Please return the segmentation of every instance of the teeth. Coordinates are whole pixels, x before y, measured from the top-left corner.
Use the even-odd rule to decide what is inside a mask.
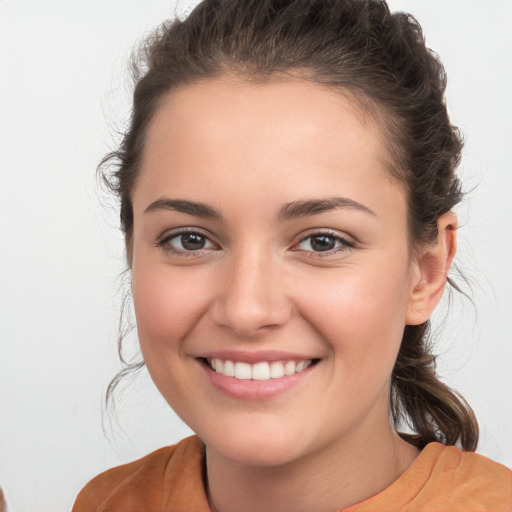
[[[233,362],[227,359],[224,363],[223,370],[223,375],[230,377],[234,377],[235,375],[235,366]]]
[[[223,360],[215,358],[208,361],[213,370],[222,375],[229,377],[233,377],[242,380],[258,380],[262,381],[279,378],[292,375],[303,371],[312,364],[312,360],[302,360],[297,363],[293,360],[287,361],[259,362],[252,365],[244,362],[234,362],[230,360]]]
[[[273,378],[280,378],[284,376],[285,375],[285,371],[284,367],[282,363],[277,361],[278,362],[272,362],[270,365],[270,377]]]
[[[219,359],[216,359],[215,362],[215,371],[220,374],[223,374],[223,361]]]
[[[300,372],[304,370],[306,367],[306,361],[300,361],[296,366],[296,372]]]
[[[250,380],[252,375],[251,365],[247,363],[240,362],[236,362],[234,366],[234,377],[238,379],[245,380]]]
[[[257,380],[269,380],[270,378],[270,368],[268,363],[266,362],[259,362],[261,363],[254,364],[252,367],[252,379]]]
[[[285,364],[284,369],[284,374],[287,376],[294,374],[296,371],[296,365],[294,361],[289,361]]]

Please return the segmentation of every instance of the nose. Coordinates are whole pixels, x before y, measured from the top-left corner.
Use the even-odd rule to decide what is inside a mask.
[[[232,257],[227,265],[223,283],[219,286],[220,291],[212,306],[212,315],[216,324],[230,330],[241,337],[254,337],[268,330],[277,328],[285,324],[290,318],[292,309],[290,300],[286,295],[283,284],[282,275],[276,262],[272,261],[272,257],[259,251],[253,249]]]

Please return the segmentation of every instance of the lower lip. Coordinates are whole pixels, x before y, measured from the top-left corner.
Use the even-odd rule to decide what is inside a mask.
[[[283,394],[299,385],[303,380],[307,378],[313,369],[316,368],[317,364],[311,365],[301,372],[275,379],[271,379],[263,381],[250,379],[245,380],[232,377],[227,377],[217,373],[208,365],[201,361],[200,364],[206,376],[215,388],[225,394],[233,398],[244,400],[259,401],[268,400]]]

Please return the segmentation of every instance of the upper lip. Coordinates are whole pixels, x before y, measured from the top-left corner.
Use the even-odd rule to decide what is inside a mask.
[[[287,361],[293,360],[296,361],[303,361],[318,359],[318,357],[284,351],[268,350],[270,351],[259,351],[255,352],[235,350],[215,350],[199,354],[195,357],[207,359],[215,359],[228,360],[253,364],[260,362]]]

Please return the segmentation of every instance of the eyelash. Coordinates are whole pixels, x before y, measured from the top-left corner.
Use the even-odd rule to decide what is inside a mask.
[[[308,257],[325,257],[330,256],[341,251],[351,250],[355,248],[356,244],[337,234],[328,230],[320,230],[308,234],[302,238],[294,246],[291,250],[299,252],[308,253]],[[176,249],[169,243],[173,240],[188,234],[191,235],[196,235],[202,238],[206,242],[216,246],[207,235],[198,230],[193,228],[188,228],[167,234],[157,239],[155,245],[164,251],[187,257],[196,256],[210,250],[212,248],[201,248],[196,250]],[[308,240],[312,241],[312,239],[323,237],[333,240],[335,244],[339,242],[339,246],[325,251],[318,251],[295,248]]]
[[[170,243],[172,240],[177,239],[186,235],[195,235],[200,237],[205,240],[205,243],[209,243],[215,245],[206,234],[203,233],[199,230],[192,228],[184,229],[166,234],[158,239],[157,240],[155,245],[162,249],[163,251],[187,257],[196,256],[209,248],[205,249],[203,248],[195,250],[175,249]]]
[[[339,246],[325,251],[320,251],[295,249],[291,249],[295,251],[302,251],[309,254],[309,257],[327,257],[342,251],[351,250],[355,248],[356,244],[334,232],[327,230],[321,230],[310,233],[301,239],[296,246],[297,246],[310,239],[310,246],[313,239],[323,237],[328,238],[339,244]]]

